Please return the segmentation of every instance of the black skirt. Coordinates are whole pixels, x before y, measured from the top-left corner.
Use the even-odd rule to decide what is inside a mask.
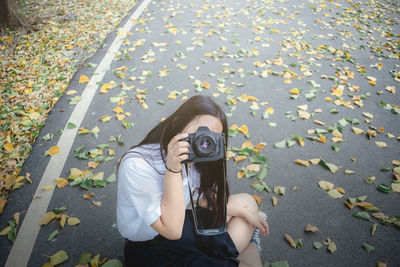
[[[125,246],[125,266],[129,267],[162,266],[188,266],[192,267],[201,266],[221,266],[223,267],[238,266],[239,262],[236,258],[240,255],[231,238],[227,232],[212,236],[201,236],[196,234],[193,225],[192,215],[190,210],[186,210],[185,219],[183,228],[182,237],[178,240],[169,240],[158,234],[153,240],[138,242],[134,242],[127,240]]]

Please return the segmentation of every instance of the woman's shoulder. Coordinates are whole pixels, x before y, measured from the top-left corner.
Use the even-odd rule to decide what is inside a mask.
[[[153,169],[158,170],[164,165],[162,155],[161,156],[160,144],[146,144],[131,148],[123,157],[121,160],[121,165],[138,166],[144,167],[144,165],[151,166]]]

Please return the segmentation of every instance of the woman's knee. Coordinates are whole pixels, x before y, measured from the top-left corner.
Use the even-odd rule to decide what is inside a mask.
[[[237,204],[250,210],[254,212],[256,212],[258,211],[258,207],[257,203],[253,197],[250,194],[246,193],[240,193],[238,194],[234,194],[229,197],[229,201],[232,201]]]

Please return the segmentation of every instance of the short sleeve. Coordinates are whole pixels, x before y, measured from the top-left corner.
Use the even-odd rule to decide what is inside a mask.
[[[128,207],[135,209],[139,217],[148,225],[153,224],[161,215],[161,204],[164,184],[162,176],[158,174],[152,166],[142,158],[134,157],[123,161],[119,169],[118,186],[118,197],[123,198]]]

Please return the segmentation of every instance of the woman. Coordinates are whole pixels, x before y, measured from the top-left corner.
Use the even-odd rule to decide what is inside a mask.
[[[122,236],[126,239],[125,250],[125,264],[129,266],[262,266],[257,245],[249,240],[260,231],[264,236],[269,233],[268,224],[258,213],[258,207],[254,199],[249,194],[237,194],[229,196],[229,190],[224,177],[226,170],[224,159],[215,161],[196,163],[190,168],[189,180],[184,170],[182,162],[188,159],[189,143],[182,140],[191,133],[195,133],[200,126],[207,126],[212,132],[223,133],[227,145],[228,129],[226,117],[221,108],[208,96],[194,96],[189,99],[170,116],[150,131],[142,142],[132,148],[122,156],[118,168],[117,226]],[[190,210],[186,210],[189,200],[188,181],[191,188],[196,188],[204,203],[219,217],[224,216],[224,189],[228,197],[227,210],[227,233],[211,237],[198,236],[193,229],[193,217]]]

